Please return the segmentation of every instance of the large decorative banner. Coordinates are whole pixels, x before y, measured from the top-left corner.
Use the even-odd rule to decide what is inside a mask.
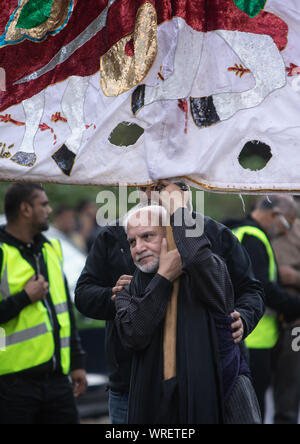
[[[223,191],[245,191],[300,190],[300,1],[295,0],[7,0],[1,4],[0,21],[0,180],[13,180],[106,185],[118,184],[143,185],[164,178],[183,176],[199,187]],[[240,159],[249,142],[266,161],[263,168],[249,169],[241,164]]]

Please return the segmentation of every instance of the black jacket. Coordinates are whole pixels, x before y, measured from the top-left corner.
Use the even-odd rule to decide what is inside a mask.
[[[49,241],[42,235],[36,237],[34,244],[27,244],[15,238],[5,231],[5,227],[0,227],[0,242],[13,246],[19,249],[23,257],[33,268],[36,272],[42,274],[47,282],[48,280],[48,274],[46,265],[43,259],[42,252],[43,245]],[[62,375],[60,352],[60,347],[59,326],[54,306],[49,295],[44,303],[48,311],[53,323],[53,331],[55,343],[55,353],[51,361],[23,372],[24,375],[37,376],[42,376],[45,374],[57,374]],[[0,325],[8,322],[18,316],[21,311],[27,306],[32,304],[25,290],[0,302]],[[66,279],[65,279],[71,323],[71,371],[85,368],[85,354],[82,348],[78,333],[76,327],[73,311],[73,305],[70,298],[69,291]],[[2,267],[3,254],[0,248],[0,271]]]
[[[300,300],[298,296],[292,295],[286,292],[281,285],[279,275],[276,282],[271,282],[269,275],[269,257],[264,244],[257,237],[246,234],[243,239],[242,243],[249,255],[251,260],[255,276],[263,285],[265,293],[265,300],[266,306],[274,310],[279,314],[283,314],[287,320],[291,321],[299,318],[300,312]],[[235,220],[235,219],[224,221],[225,224],[232,229],[244,226],[252,226],[260,229],[268,236],[258,222],[249,215],[245,219],[239,220]],[[275,261],[276,257],[274,253]]]
[[[77,308],[83,315],[94,319],[107,321],[106,326],[105,347],[106,351],[109,380],[109,385],[112,390],[123,392],[128,392],[130,379],[132,354],[124,349],[120,342],[114,322],[115,316],[115,303],[111,300],[112,294],[112,290],[121,275],[125,274],[129,275],[133,275],[135,271],[135,266],[131,257],[129,246],[126,235],[123,228],[119,226],[107,226],[101,230],[91,250],[87,259],[86,265],[79,279],[75,294],[75,303]]]
[[[112,295],[112,289],[122,274],[134,274],[135,270],[125,232],[122,227],[109,226],[102,229],[88,257],[86,265],[78,282],[76,291],[75,302],[78,310],[84,315],[95,319],[108,321],[106,328],[106,347],[110,381],[110,386],[113,390],[128,392],[130,381],[132,353],[124,350],[117,333],[114,321],[116,313],[115,306],[111,299]],[[234,288],[235,300],[235,309],[241,313],[244,322],[245,332],[245,337],[251,333],[264,313],[263,290],[261,284],[254,277],[249,257],[244,249],[228,228],[209,218],[205,218],[205,232],[212,245],[212,252],[225,259]]]
[[[233,344],[230,329],[225,331],[223,322],[219,334],[215,326],[214,317],[231,322],[229,316],[240,301],[234,302],[234,292],[225,259],[211,250],[210,233],[216,249],[219,238],[217,230],[222,228],[213,221],[207,218],[205,234],[194,238],[186,236],[186,227],[180,223],[177,227],[171,217],[175,241],[182,260],[183,273],[181,277],[178,300],[177,341],[177,377],[163,382],[163,364],[164,320],[167,306],[173,287],[169,281],[158,274],[146,274],[138,270],[130,286],[117,294],[116,302],[117,310],[116,322],[120,337],[125,346],[134,350],[129,409],[129,423],[134,424],[156,423],[163,424],[214,424],[223,422],[223,389],[227,392],[227,384],[222,385],[221,356],[227,356],[222,367],[228,369],[230,360],[234,363],[229,373],[231,384],[235,382],[239,369],[239,347]],[[188,213],[179,209],[174,215],[186,215],[181,220],[188,221]],[[248,294],[248,303],[251,307],[254,298]],[[223,246],[224,237],[219,246]],[[225,342],[226,334],[229,340]]]
[[[255,328],[263,315],[265,310],[264,299],[264,291],[261,282],[257,280],[253,272],[251,261],[246,251],[229,229],[222,224],[215,221],[209,217],[205,217],[205,233],[211,243],[212,252],[225,260],[231,279],[234,290],[235,302],[234,307],[241,315],[245,327],[244,338],[246,338]]]

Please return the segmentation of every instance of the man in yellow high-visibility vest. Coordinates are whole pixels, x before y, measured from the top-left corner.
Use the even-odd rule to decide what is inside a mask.
[[[67,284],[63,271],[63,259],[61,247],[57,240],[48,240],[41,234],[49,227],[49,217],[52,211],[46,193],[40,184],[14,184],[9,189],[5,198],[5,212],[8,224],[0,229],[0,327],[5,331],[5,348],[0,355],[0,424],[52,424],[78,424],[78,416],[74,397],[83,394],[86,388],[86,376],[84,368],[84,355],[76,328]],[[70,374],[74,388],[68,380]]]
[[[226,225],[230,227],[239,240],[246,249],[252,262],[255,277],[262,282],[265,292],[267,310],[264,316],[254,331],[246,340],[246,344],[250,352],[251,370],[255,387],[263,416],[265,411],[265,394],[271,383],[273,350],[277,343],[279,335],[278,318],[281,314],[298,318],[300,313],[300,299],[287,293],[280,284],[276,259],[271,244],[271,239],[285,235],[292,227],[296,217],[296,205],[294,199],[287,195],[274,195],[267,198],[263,198],[258,201],[250,216],[242,220],[225,221]]]

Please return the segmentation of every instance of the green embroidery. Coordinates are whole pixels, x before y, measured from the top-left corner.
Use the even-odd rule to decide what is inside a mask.
[[[258,15],[265,6],[267,0],[233,0],[237,7],[244,12],[249,16],[252,18]]]
[[[54,0],[28,0],[30,1],[23,6],[16,28],[31,29],[39,26],[46,22],[49,18],[51,13],[52,5]]]

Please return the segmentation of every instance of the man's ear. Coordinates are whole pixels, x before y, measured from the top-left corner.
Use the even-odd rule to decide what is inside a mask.
[[[25,202],[22,202],[20,208],[20,213],[22,216],[26,218],[30,218],[32,215],[32,207],[29,203]]]

